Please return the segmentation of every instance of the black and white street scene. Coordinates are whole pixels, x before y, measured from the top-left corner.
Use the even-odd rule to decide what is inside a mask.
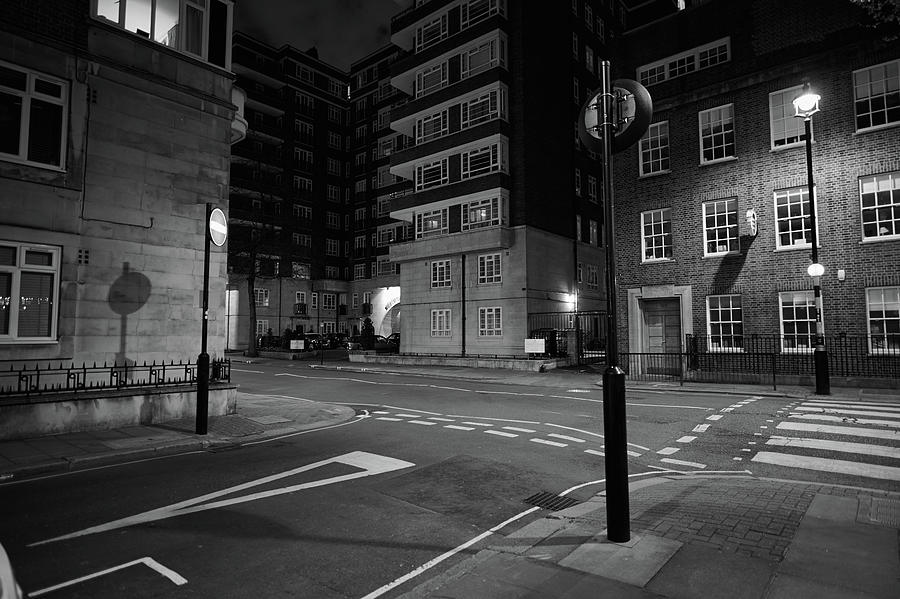
[[[895,0],[577,0],[570,3],[501,0],[6,0],[0,7],[0,579],[0,598],[120,598],[499,599],[900,598],[900,4]]]

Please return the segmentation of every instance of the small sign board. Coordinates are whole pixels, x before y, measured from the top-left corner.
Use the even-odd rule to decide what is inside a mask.
[[[290,350],[303,350],[304,346],[305,340],[301,339],[291,339],[290,342]]]
[[[540,338],[538,339],[524,339],[525,353],[545,353],[545,339]]]
[[[218,208],[214,208],[210,213],[209,221],[208,225],[210,238],[216,246],[221,247],[225,242],[227,238],[227,220],[222,210]]]

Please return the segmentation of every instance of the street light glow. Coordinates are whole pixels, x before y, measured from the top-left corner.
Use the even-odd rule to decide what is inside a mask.
[[[794,117],[808,119],[814,114],[819,111],[818,103],[822,97],[811,91],[808,83],[804,84],[802,94],[792,100],[795,111]]]
[[[824,273],[825,269],[823,265],[819,263],[813,263],[808,266],[807,272],[810,277],[821,277]]]

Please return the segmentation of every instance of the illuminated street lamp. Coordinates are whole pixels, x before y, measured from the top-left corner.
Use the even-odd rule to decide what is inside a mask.
[[[801,94],[792,101],[795,111],[794,117],[804,119],[808,194],[810,206],[811,252],[812,263],[807,272],[813,281],[815,310],[815,335],[814,362],[816,395],[830,395],[830,386],[827,351],[824,340],[823,310],[820,281],[825,269],[818,259],[818,246],[816,216],[816,198],[814,193],[811,140],[811,116],[819,111],[819,102],[821,96],[811,91],[808,83],[805,83]]]

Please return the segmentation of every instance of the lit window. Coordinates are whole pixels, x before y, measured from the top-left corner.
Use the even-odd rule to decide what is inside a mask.
[[[448,258],[447,260],[436,260],[431,262],[431,287],[436,288],[451,287],[451,262]]]
[[[479,337],[490,336],[502,336],[502,307],[487,307],[485,308],[479,308]]]
[[[451,336],[451,309],[438,309],[436,310],[431,310],[431,337],[446,337]]]
[[[462,230],[468,230],[499,225],[501,223],[500,212],[500,202],[499,198],[489,198],[489,199],[474,201],[462,205]]]
[[[263,335],[267,334],[270,329],[269,322],[266,318],[261,320],[256,320],[256,326],[255,331],[257,336]]]
[[[666,208],[641,213],[642,233],[642,247],[643,251],[642,262],[665,260],[671,260],[673,253],[671,223],[671,209]]]
[[[737,202],[734,198],[707,202],[703,203],[704,237],[704,254],[708,256],[739,252],[739,244],[737,218]]]
[[[599,229],[597,220],[589,219],[589,243],[595,246],[599,245]]]
[[[707,318],[709,341],[709,349],[714,350],[739,350],[743,348],[742,304],[740,295],[707,296]]]
[[[869,336],[869,348],[872,353],[888,352],[894,355],[900,355],[900,287],[866,288],[867,313]]]
[[[32,245],[0,240],[0,342],[9,341],[52,340],[56,338],[59,286],[59,275],[61,248],[53,246]]]
[[[803,119],[794,116],[795,111],[792,101],[802,93],[802,85],[769,94],[769,109],[771,145],[772,149],[803,143],[805,136]]]
[[[436,235],[440,235],[448,233],[448,210],[445,208],[416,214],[416,238],[421,238]]]
[[[815,333],[816,327],[815,316],[816,312],[813,291],[797,291],[779,293],[781,330],[782,334],[782,351],[808,351],[814,348]]]
[[[68,85],[64,81],[6,63],[0,62],[0,129],[0,157],[20,162],[64,169],[67,122]]]
[[[668,172],[670,168],[669,149],[668,120],[657,123],[651,124],[644,136],[640,141],[640,175]]]
[[[732,104],[700,112],[699,116],[701,163],[708,163],[735,156],[734,118],[733,105]]]
[[[811,233],[810,204],[806,186],[775,191],[776,233],[776,248],[799,248],[808,247],[811,242]]]
[[[594,55],[593,50],[590,46],[585,46],[585,65],[588,71],[592,73],[594,72]]]
[[[264,288],[254,288],[255,304],[258,306],[266,307],[269,306],[269,290]]]
[[[478,284],[502,283],[501,262],[501,253],[494,253],[485,255],[478,256]]]
[[[900,123],[900,59],[853,72],[854,101],[857,131],[893,124]]]
[[[354,264],[354,280],[366,279],[366,266],[363,262],[363,264]]]
[[[893,239],[900,237],[900,172],[891,173],[859,178],[862,228],[864,240],[884,238]]]

